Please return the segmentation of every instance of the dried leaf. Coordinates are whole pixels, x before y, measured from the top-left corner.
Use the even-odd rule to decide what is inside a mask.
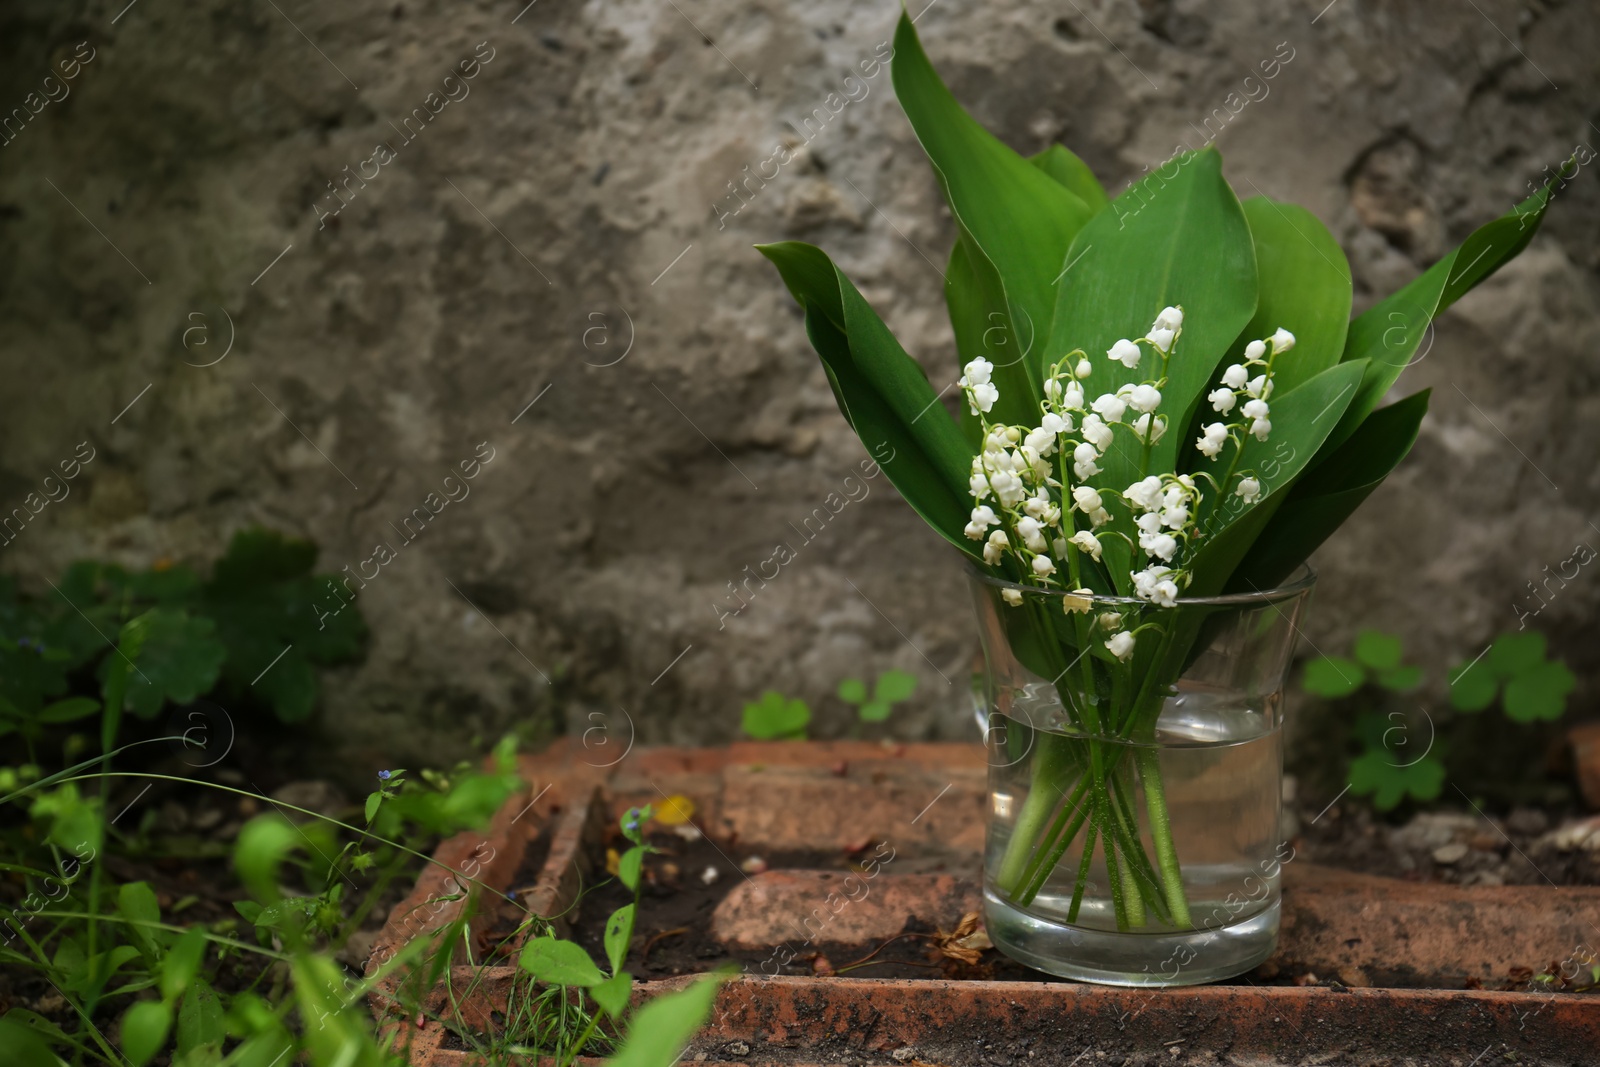
[[[979,912],[968,912],[963,915],[953,931],[947,933],[941,928],[934,940],[935,946],[942,956],[970,965],[977,964],[983,951],[994,947],[982,925]]]

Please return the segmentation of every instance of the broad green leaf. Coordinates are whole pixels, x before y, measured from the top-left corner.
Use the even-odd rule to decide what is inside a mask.
[[[1282,396],[1274,395],[1272,403],[1272,434],[1263,442],[1246,433],[1241,449],[1226,445],[1222,453],[1199,468],[1220,481],[1237,459],[1236,474],[1250,473],[1260,482],[1260,498],[1246,506],[1236,492],[1237,480],[1231,481],[1224,496],[1205,482],[1201,514],[1207,540],[1192,562],[1193,573],[1188,596],[1214,595],[1225,587],[1287,495],[1287,491],[1330,432],[1353,395],[1362,373],[1361,364],[1337,364]]]
[[[204,958],[207,942],[204,928],[196,926],[186,930],[168,950],[161,962],[160,990],[164,999],[172,1001],[185,991],[196,978]]]
[[[1516,206],[1512,213],[1477,228],[1460,247],[1450,252],[1405,287],[1370,308],[1351,323],[1344,351],[1344,360],[1369,360],[1360,390],[1327,445],[1333,449],[1348,438],[1381,401],[1413,357],[1431,322],[1453,302],[1524,249],[1539,227],[1551,196],[1550,184]]]
[[[1576,685],[1576,677],[1562,662],[1548,660],[1519,673],[1506,684],[1504,696],[1504,707],[1507,717],[1519,722],[1552,721],[1560,718],[1566,708],[1566,697]]]
[[[1035,339],[1028,360],[1015,365],[1015,374],[995,377],[1004,404],[1009,393],[1037,397],[1039,393],[1040,342],[1051,335],[1050,322],[1056,308],[1057,284],[1070,243],[1092,213],[1091,208],[1046,169],[1065,169],[1060,156],[1037,167],[998,140],[965,111],[939,79],[922,48],[911,20],[903,11],[896,33],[891,75],[896,94],[943,188],[982,290],[998,284],[1000,296],[988,309],[1005,315],[1014,337]]]
[[[1365,672],[1359,664],[1346,658],[1321,656],[1308,662],[1305,671],[1303,686],[1308,693],[1330,699],[1342,698],[1355,692],[1365,683]]]
[[[627,851],[620,857],[618,869],[618,877],[629,890],[637,891],[644,858],[649,849],[645,846],[635,846]]]
[[[1376,410],[1333,454],[1318,450],[1323,459],[1304,473],[1257,538],[1250,553],[1226,587],[1230,592],[1275,588],[1354,512],[1409,452],[1428,406],[1428,389]]]
[[[686,988],[657,996],[642,1006],[632,1019],[626,1041],[607,1063],[609,1067],[672,1067],[689,1041],[709,1016],[722,976],[714,975],[698,979]]]
[[[1449,673],[1450,702],[1453,709],[1463,712],[1478,712],[1489,706],[1494,700],[1498,692],[1500,679],[1481,659],[1475,662],[1459,666]]]
[[[608,919],[605,931],[604,942],[613,975],[620,974],[625,963],[631,942],[635,915],[635,905],[631,903],[616,910]]]
[[[1398,692],[1406,692],[1416,689],[1423,681],[1423,671],[1418,665],[1399,667],[1383,671],[1376,676],[1376,682],[1384,688]]]
[[[606,980],[586,951],[575,943],[546,936],[530,940],[523,948],[519,961],[520,967],[544,983],[568,987],[591,987]]]
[[[157,965],[161,954],[158,940],[161,917],[156,895],[148,883],[142,881],[122,884],[118,891],[118,911],[125,921],[128,938],[139,950],[147,965],[154,969]]]
[[[909,699],[916,690],[916,677],[910,673],[898,670],[889,670],[879,675],[875,685],[874,700],[883,702],[896,703]]]
[[[188,987],[178,1010],[176,1041],[176,1051],[179,1056],[219,1052],[227,1036],[221,1003],[214,989],[202,978],[195,978]]]
[[[1028,158],[1028,162],[1042,170],[1072,193],[1089,208],[1091,214],[1096,214],[1108,207],[1110,201],[1101,184],[1086,163],[1063,145],[1055,144]]]
[[[382,792],[380,791],[369,794],[364,805],[364,814],[365,822],[370,824],[380,808],[384,798]]]
[[[1484,659],[1484,663],[1495,676],[1502,679],[1512,678],[1539,665],[1545,660],[1547,645],[1544,635],[1536,631],[1523,631],[1503,634],[1496,638]]]
[[[1184,328],[1168,367],[1168,380],[1160,409],[1169,419],[1168,433],[1153,447],[1149,470],[1174,470],[1179,448],[1194,448],[1184,431],[1201,395],[1212,384],[1218,364],[1253,315],[1256,306],[1257,276],[1251,233],[1240,205],[1221,173],[1221,157],[1211,149],[1177,156],[1170,165],[1140,180],[1082,228],[1072,243],[1045,354],[1046,364],[1079,347],[1087,353],[1094,369],[1084,389],[1088,398],[1115,391],[1122,383],[1160,377],[1160,361],[1146,345],[1139,368],[1131,372],[1104,355],[1116,340],[1143,338],[1161,309],[1172,304],[1184,308]],[[1139,478],[1142,449],[1128,429],[1120,429],[1093,484],[1121,490]]]
[[[837,693],[840,699],[847,703],[854,704],[859,704],[865,701],[868,695],[865,683],[859,678],[847,678],[840,682]]]
[[[938,532],[968,556],[978,557],[973,543],[961,534],[972,510],[968,487],[974,450],[940,404],[920,367],[908,356],[850,282],[819,249],[799,242],[758,246],[779,270],[787,286],[806,312],[807,333],[822,361],[843,415],[904,498]]]
[[[1399,667],[1403,649],[1402,643],[1399,637],[1379,631],[1370,629],[1359,632],[1354,647],[1355,658],[1364,666],[1375,671],[1386,671]]]
[[[257,680],[250,688],[251,692],[270,703],[277,718],[284,723],[302,722],[309,717],[314,709],[317,692],[317,681],[314,669],[298,648],[290,648],[274,662],[269,658],[261,660]]]
[[[1252,197],[1241,204],[1250,228],[1258,269],[1258,297],[1255,313],[1230,352],[1228,362],[1238,361],[1248,341],[1270,337],[1278,327],[1286,328],[1297,338],[1293,348],[1275,358],[1273,369],[1274,392],[1281,395],[1341,361],[1350,316],[1352,287],[1349,265],[1341,248],[1316,215],[1297,205],[1277,202],[1264,197]]]
[[[172,1024],[172,1009],[161,1001],[147,1000],[134,1003],[124,1015],[121,1022],[120,1034],[122,1051],[134,1067],[142,1067],[152,1059],[165,1044]]]
[[[137,669],[128,680],[126,699],[128,710],[141,719],[153,719],[168,702],[179,705],[188,704],[211,690],[218,678],[228,650],[216,637],[216,625],[211,619],[192,615],[179,608],[156,608],[145,614],[146,631],[137,662]],[[115,667],[114,661],[107,661],[106,670]]]
[[[612,1018],[620,1020],[626,1011],[632,991],[632,976],[625,972],[621,972],[590,988],[589,992],[599,1006]]]
[[[1436,799],[1441,792],[1445,774],[1444,766],[1430,756],[1426,756],[1409,765],[1396,764],[1390,752],[1382,748],[1373,748],[1351,762],[1348,780],[1351,792],[1357,795],[1371,795],[1374,807],[1382,811],[1391,810],[1408,796],[1423,801]]]

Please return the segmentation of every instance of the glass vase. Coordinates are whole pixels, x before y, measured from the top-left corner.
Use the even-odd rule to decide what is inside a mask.
[[[1292,855],[1280,840],[1283,685],[1314,574],[1305,566],[1284,585],[1266,592],[1178,600],[1175,606],[1018,586],[970,571],[982,632],[990,799],[984,882],[986,928],[996,948],[1039,971],[1085,981],[1124,986],[1182,986],[1218,980],[1247,972],[1272,955],[1279,930],[1281,865]]]

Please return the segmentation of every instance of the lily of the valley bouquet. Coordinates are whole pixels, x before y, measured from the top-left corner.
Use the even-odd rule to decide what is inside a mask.
[[[892,68],[896,94],[933,166],[958,228],[944,286],[962,372],[931,384],[841,270],[820,249],[793,241],[761,247],[805,312],[805,325],[845,417],[882,464],[903,497],[981,573],[1013,656],[1052,688],[1056,713],[1035,742],[1030,779],[987,889],[1026,909],[1070,851],[1073,922],[1097,851],[1117,929],[1193,929],[1173,819],[1152,740],[1179,678],[1220,631],[1215,611],[1184,614],[1181,607],[1279,587],[1407,454],[1428,404],[1426,392],[1383,403],[1435,316],[1527,245],[1544,213],[1547,191],[1479,230],[1410,284],[1351,321],[1351,274],[1338,243],[1309,211],[1260,196],[1237,200],[1214,149],[1181,152],[1111,201],[1085,164],[1060,145],[1024,159],[988,133],[963,110],[934,74],[909,21],[901,17]],[[939,399],[959,389],[960,415],[952,419]]]

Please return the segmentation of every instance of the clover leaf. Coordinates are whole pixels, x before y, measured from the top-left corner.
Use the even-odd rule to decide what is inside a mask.
[[[1388,671],[1399,667],[1402,654],[1402,644],[1399,637],[1374,630],[1363,630],[1358,634],[1354,648],[1354,656],[1362,665],[1375,671]]]
[[[1576,684],[1575,675],[1560,661],[1546,661],[1529,668],[1510,680],[1506,686],[1503,700],[1506,716],[1516,721],[1525,723],[1539,720],[1552,721],[1559,718],[1565,710],[1566,698]]]
[[[1307,692],[1326,698],[1335,699],[1351,695],[1363,685],[1366,679],[1366,672],[1359,663],[1342,657],[1322,656],[1312,660],[1307,664],[1303,681],[1303,685]]]
[[[811,717],[810,709],[804,701],[794,698],[787,698],[775,690],[766,690],[758,701],[746,703],[743,709],[742,723],[744,731],[753,738],[761,740],[784,739],[803,739]]]
[[[1396,764],[1389,750],[1379,747],[1369,749],[1350,764],[1348,779],[1350,790],[1357,795],[1372,795],[1373,806],[1381,811],[1391,810],[1408,796],[1417,800],[1433,800],[1440,795],[1446,772],[1442,764],[1431,756],[1425,756],[1410,764]]]

